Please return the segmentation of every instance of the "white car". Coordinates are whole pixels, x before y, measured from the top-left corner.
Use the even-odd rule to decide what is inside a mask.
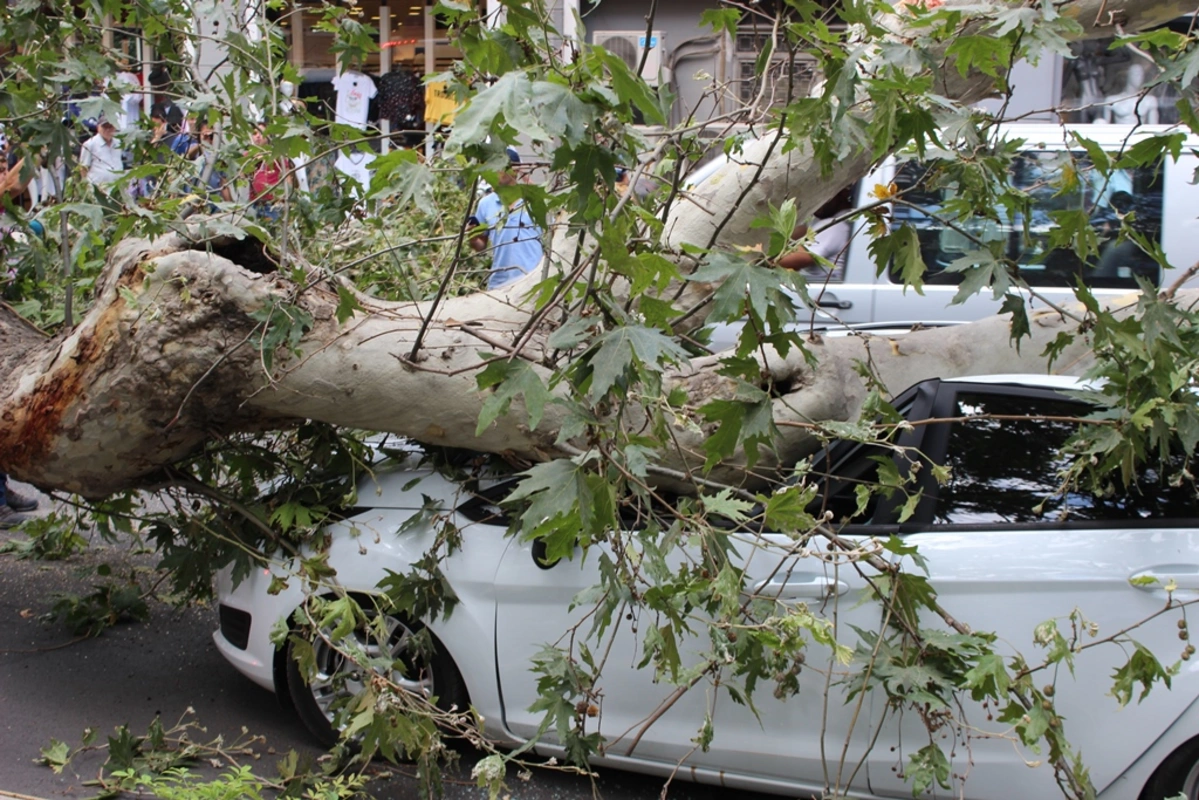
[[[938,487],[927,468],[916,475],[924,494],[910,519],[897,523],[900,499],[881,497],[841,532],[845,537],[897,537],[919,548],[942,608],[978,631],[996,631],[1001,652],[1044,657],[1032,640],[1038,624],[1054,618],[1065,631],[1075,609],[1096,625],[1100,639],[1148,619],[1129,635],[1166,664],[1181,663],[1172,683],[1122,707],[1111,695],[1113,670],[1126,662],[1127,651],[1115,644],[1078,652],[1073,670],[1037,675],[1035,684],[1056,683],[1053,703],[1101,798],[1156,800],[1181,793],[1199,799],[1199,659],[1181,661],[1180,610],[1164,612],[1169,581],[1179,602],[1199,599],[1199,498],[1192,483],[1174,484],[1147,468],[1131,494],[1058,494],[1059,446],[1076,427],[1062,420],[1089,410],[1063,391],[1082,388],[1075,380],[1033,375],[921,382],[896,400],[909,421],[941,420],[910,428],[899,442],[952,469],[952,479]],[[449,618],[391,621],[393,634],[384,650],[402,659],[408,630],[423,623],[435,635],[439,655],[405,685],[449,703],[470,704],[483,716],[490,737],[515,745],[535,736],[543,719],[529,709],[539,695],[529,660],[547,643],[556,642],[588,609],[570,607],[579,592],[598,583],[599,549],[547,566],[534,544],[510,536],[494,490],[482,497],[428,468],[380,474],[360,486],[361,513],[331,526],[329,561],[341,586],[355,594],[373,594],[388,571],[406,573],[434,541],[433,527],[405,524],[431,501],[461,531],[463,546],[441,566],[459,602]],[[930,741],[919,714],[894,715],[883,691],[870,690],[846,703],[847,682],[863,665],[838,663],[826,646],[811,644],[795,696],[779,702],[766,685],[755,694],[758,715],[702,682],[658,716],[674,686],[654,681],[653,669],[637,669],[643,632],[623,624],[607,644],[600,713],[591,721],[606,741],[598,764],[743,789],[806,796],[836,784],[853,797],[911,797],[903,774],[908,756]],[[317,641],[318,679],[306,686],[285,652],[270,643],[270,630],[303,602],[301,582],[293,578],[283,592],[268,594],[273,572],[287,574],[283,566],[257,570],[235,588],[225,573],[219,583],[220,624],[215,643],[233,665],[262,686],[293,698],[303,721],[326,743],[336,737],[332,709],[344,691],[330,678],[346,664]],[[1060,795],[1048,757],[1015,743],[1006,724],[966,697],[957,713],[972,727],[943,729],[941,743],[952,759],[950,789],[932,788],[933,797],[1050,798]],[[858,634],[883,629],[881,606],[865,594],[866,579],[853,569],[794,554],[746,562],[747,586],[784,604],[807,607],[834,620],[837,641],[854,647]],[[829,449],[822,502],[838,519],[855,513],[854,485],[872,478],[891,450],[842,441]],[[764,533],[733,535],[734,550],[744,556],[757,538],[784,540]],[[692,743],[709,710],[715,733],[707,750]],[[543,753],[557,753],[551,739],[536,746]],[[691,653],[706,649],[707,639],[693,642]]]

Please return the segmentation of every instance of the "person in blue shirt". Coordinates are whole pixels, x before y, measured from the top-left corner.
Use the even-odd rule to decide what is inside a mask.
[[[496,289],[514,281],[535,269],[543,257],[542,230],[533,220],[521,199],[506,207],[503,201],[494,190],[479,200],[475,213],[468,222],[473,226],[485,226],[490,230],[472,235],[470,242],[473,249],[481,253],[490,246],[492,260],[487,289]],[[510,167],[499,175],[499,182],[502,187],[515,185],[519,180],[512,167],[520,163],[520,157],[513,148],[508,148]]]

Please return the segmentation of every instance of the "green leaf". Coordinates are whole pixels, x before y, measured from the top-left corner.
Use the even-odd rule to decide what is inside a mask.
[[[989,249],[977,249],[964,254],[946,267],[946,271],[963,273],[963,279],[950,304],[961,304],[985,288],[992,287],[996,296],[1003,294],[1010,285],[1006,265]]]
[[[987,32],[976,35],[960,35],[955,37],[946,51],[946,56],[954,60],[960,75],[964,77],[972,71],[977,70],[992,77],[998,77],[1011,63],[1013,48],[1010,42]]]
[[[1018,344],[1022,339],[1031,335],[1030,325],[1024,298],[1020,294],[1006,293],[999,314],[1011,314],[1010,333],[1010,338]]]
[[[1072,132],[1072,137],[1085,151],[1089,160],[1096,170],[1102,174],[1108,174],[1111,169],[1111,160],[1106,150],[1095,141],[1083,136],[1076,132]]]
[[[657,674],[669,673],[671,681],[677,683],[681,661],[674,629],[671,625],[667,624],[656,629],[657,635],[657,647],[655,651],[655,662]]]
[[[339,324],[343,324],[356,312],[363,311],[363,307],[358,300],[356,294],[344,285],[338,284],[337,288],[338,298],[338,303],[335,314]]]
[[[429,208],[434,202],[435,175],[431,168],[422,161],[416,150],[397,148],[371,162],[373,172],[370,188],[370,196],[380,199],[397,198],[400,205],[411,204],[421,208]]]
[[[770,232],[770,243],[766,255],[773,259],[781,255],[790,248],[794,232],[797,226],[798,219],[795,198],[787,198],[780,207],[770,207],[766,217],[759,217],[751,222],[751,228],[768,228]]]
[[[63,770],[70,760],[70,747],[64,742],[52,738],[50,744],[40,749],[41,757],[40,762],[45,765],[50,767],[56,774],[61,774]]]
[[[587,130],[587,125],[596,115],[594,107],[584,103],[570,87],[562,84],[548,81],[537,81],[532,84],[532,101],[537,120],[549,137],[562,139],[569,145],[574,146],[581,143]]]
[[[764,511],[764,523],[767,530],[782,532],[805,532],[812,529],[816,524],[814,519],[806,510],[814,495],[815,489],[804,490],[797,486],[789,486],[782,490],[775,492],[767,498]]]
[[[737,8],[711,8],[702,11],[700,17],[701,25],[711,28],[716,33],[726,32],[731,36],[735,36],[743,13]]]
[[[483,402],[476,429],[476,436],[482,435],[500,416],[507,414],[513,399],[524,397],[528,425],[531,431],[536,429],[543,415],[545,406],[550,397],[549,391],[540,376],[530,363],[520,359],[492,361],[476,378],[479,390],[493,390]]]
[[[479,91],[455,116],[453,129],[446,143],[446,151],[453,153],[467,145],[471,145],[486,141],[501,120],[510,127],[525,132],[533,139],[547,140],[548,136],[534,117],[532,99],[532,86],[527,75],[517,70],[503,75],[493,84]]]
[[[879,269],[885,269],[888,263],[892,264],[894,272],[898,272],[903,283],[913,288],[918,294],[923,295],[923,279],[926,269],[917,232],[914,227],[905,224],[888,235],[876,237],[870,245],[869,249]]]
[[[930,743],[919,750],[910,757],[905,772],[911,783],[913,796],[918,797],[930,789],[934,783],[945,789],[949,789],[950,764],[944,752],[935,744]]]
[[[975,666],[965,673],[965,686],[971,690],[972,698],[977,701],[985,699],[1002,699],[1005,695],[1010,684],[1010,678],[1002,658],[997,653],[987,653],[980,657]]]
[[[754,503],[732,496],[732,489],[725,488],[715,495],[706,495],[702,497],[704,509],[709,513],[724,517],[730,521],[739,522],[746,520],[748,513],[755,507]]]
[[[574,316],[564,323],[549,336],[548,344],[552,349],[561,350],[571,350],[585,342],[596,327],[596,322],[594,318],[581,316]]]
[[[632,384],[634,368],[638,366],[658,374],[667,363],[678,363],[686,359],[686,353],[678,343],[658,330],[636,325],[624,325],[603,335],[597,341],[598,347],[588,361],[592,371],[592,382],[588,396],[593,401],[601,400],[616,385],[627,388]]]
[[[612,54],[600,46],[594,46],[594,53],[610,74],[611,86],[621,102],[640,111],[648,124],[668,125],[666,116],[660,104],[659,99],[645,81],[633,72],[620,57]]]
[[[722,252],[709,254],[707,261],[686,278],[695,282],[719,284],[713,296],[712,310],[709,317],[710,321],[734,321],[744,318],[747,302],[750,311],[760,319],[765,319],[772,306],[790,308],[793,303],[784,292],[782,271],[753,262],[744,257]]]
[[[1149,694],[1155,683],[1162,682],[1168,690],[1171,684],[1171,672],[1165,669],[1152,652],[1137,642],[1133,642],[1134,650],[1124,665],[1116,669],[1113,674],[1113,687],[1110,694],[1115,697],[1121,706],[1125,706],[1131,701],[1135,686],[1140,684],[1141,690],[1137,697],[1138,704]]]
[[[732,400],[720,399],[710,401],[698,409],[708,423],[719,423],[717,427],[704,442],[704,449],[706,454],[705,469],[709,469],[722,459],[731,455],[740,446],[744,446],[748,465],[752,466],[759,456],[758,447],[770,445],[776,430],[773,415],[773,402],[768,394],[746,384],[740,384],[738,392],[740,396]]]

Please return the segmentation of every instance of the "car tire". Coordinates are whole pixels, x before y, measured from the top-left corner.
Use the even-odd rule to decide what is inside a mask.
[[[316,669],[311,681],[307,681],[295,657],[294,643],[289,640],[286,650],[287,689],[299,717],[307,729],[326,747],[333,747],[342,737],[333,720],[340,705],[363,688],[362,678],[357,676],[358,667],[319,636],[312,634],[309,642],[315,655]],[[441,643],[434,638],[435,655],[426,663],[421,659],[414,659],[407,646],[411,636],[423,626],[390,613],[386,616],[387,642],[368,641],[364,625],[353,634],[371,657],[388,657],[403,664],[404,669],[393,673],[391,680],[400,687],[426,697],[436,697],[438,707],[445,712],[455,707],[463,711],[467,705],[467,694],[461,674]]]
[[[1139,800],[1164,800],[1182,795],[1191,800],[1199,800],[1199,738],[1191,740],[1171,754],[1155,771],[1141,794]]]

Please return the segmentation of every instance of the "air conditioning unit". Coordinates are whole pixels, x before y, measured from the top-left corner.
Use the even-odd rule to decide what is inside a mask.
[[[624,31],[609,30],[593,32],[593,44],[600,46],[623,60],[631,71],[635,71],[641,62],[644,51],[648,50],[640,75],[651,85],[658,85],[659,80],[666,80],[665,35],[659,31],[653,31],[648,38],[645,31]]]

